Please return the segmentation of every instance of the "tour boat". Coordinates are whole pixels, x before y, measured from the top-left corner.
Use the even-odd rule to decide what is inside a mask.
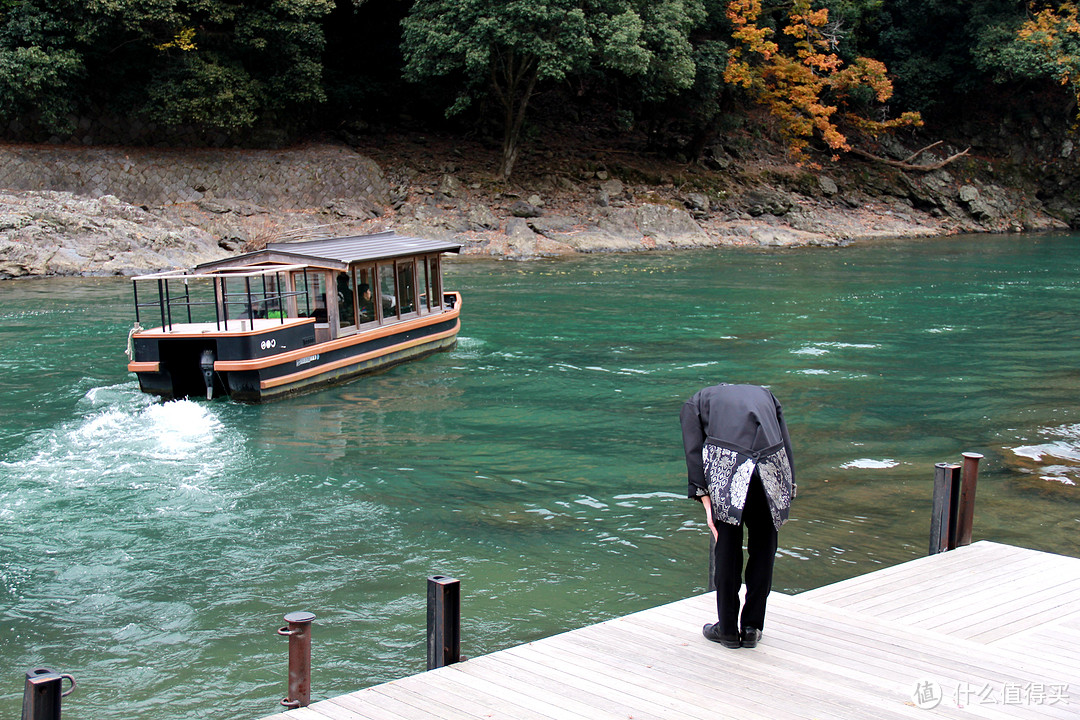
[[[269,244],[262,250],[199,265],[188,271],[170,271],[134,277],[135,325],[128,337],[129,370],[137,375],[142,391],[168,399],[192,396],[227,397],[244,402],[257,402],[349,379],[454,346],[460,328],[461,295],[443,290],[441,259],[444,253],[459,253],[461,244],[396,235],[393,231],[369,235]],[[142,322],[160,322],[160,326],[144,330]]]

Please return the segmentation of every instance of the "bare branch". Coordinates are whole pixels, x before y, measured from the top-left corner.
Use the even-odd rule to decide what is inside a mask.
[[[856,155],[872,161],[884,164],[891,167],[895,167],[905,171],[916,171],[927,172],[939,169],[968,154],[970,147],[941,161],[927,165],[914,165],[907,161],[899,161],[887,159],[857,148],[852,148],[850,151]],[[920,154],[916,153],[909,160]]]
[[[940,140],[933,143],[918,150],[903,160],[904,163],[911,163],[921,154],[941,144],[944,142]]]

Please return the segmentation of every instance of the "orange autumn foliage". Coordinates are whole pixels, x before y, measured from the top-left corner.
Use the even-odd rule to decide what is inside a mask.
[[[1080,58],[1077,53],[1080,48],[1080,13],[1075,2],[1062,2],[1058,8],[1038,8],[1042,3],[1031,2],[1028,7],[1033,16],[1022,25],[1017,34],[1018,39],[1032,48],[1048,69],[1049,74],[1062,85],[1070,86],[1079,106],[1080,102]]]
[[[726,14],[734,29],[732,35],[736,45],[730,49],[725,81],[745,88],[779,120],[781,133],[791,152],[801,162],[807,159],[806,150],[812,138],[819,138],[835,153],[850,151],[849,139],[840,129],[840,121],[872,136],[904,126],[921,125],[919,113],[906,113],[892,120],[880,121],[860,116],[847,107],[853,92],[864,88],[870,90],[877,102],[883,103],[891,97],[893,89],[883,62],[861,56],[848,66],[834,53],[832,41],[821,31],[828,23],[828,9],[811,9],[811,0],[794,0],[781,33],[792,38],[794,54],[783,52],[779,44],[772,39],[774,30],[757,25],[762,9],[761,0],[729,0]]]

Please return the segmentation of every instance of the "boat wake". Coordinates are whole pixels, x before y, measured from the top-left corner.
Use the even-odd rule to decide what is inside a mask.
[[[20,494],[30,488],[65,487],[113,487],[135,489],[154,487],[171,491],[199,486],[206,479],[220,475],[227,465],[234,462],[239,439],[224,426],[214,407],[185,400],[161,403],[141,394],[133,383],[91,389],[76,407],[76,417],[33,434],[25,446],[0,463],[0,467],[12,480],[0,498],[10,493]],[[1,513],[7,503],[0,503]]]

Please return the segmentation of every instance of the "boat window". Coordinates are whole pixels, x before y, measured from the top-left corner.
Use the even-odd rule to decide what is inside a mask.
[[[430,281],[431,305],[433,309],[441,307],[443,303],[439,255],[433,255],[428,258],[430,272]]]
[[[336,279],[336,294],[338,306],[339,322],[339,327],[343,329],[356,325],[356,316],[354,302],[354,285],[349,272],[338,272]]]
[[[430,307],[429,301],[428,264],[426,258],[420,258],[417,264],[418,276],[418,282],[417,287],[418,291],[419,309],[420,313],[425,313],[429,311]]]
[[[415,278],[414,274],[415,264],[412,260],[400,261],[396,262],[397,276],[397,287],[400,312],[402,315],[416,312],[415,293]]]
[[[302,317],[314,317],[318,323],[327,323],[326,289],[324,272],[310,271],[294,273],[294,282],[298,292],[302,293],[298,299],[298,314]]]
[[[355,293],[357,305],[358,321],[360,325],[377,322],[377,317],[375,311],[375,270],[373,266],[355,268],[356,289]]]
[[[397,309],[394,265],[390,263],[378,265],[378,292],[381,312],[380,317],[385,321],[396,320],[398,316]]]

